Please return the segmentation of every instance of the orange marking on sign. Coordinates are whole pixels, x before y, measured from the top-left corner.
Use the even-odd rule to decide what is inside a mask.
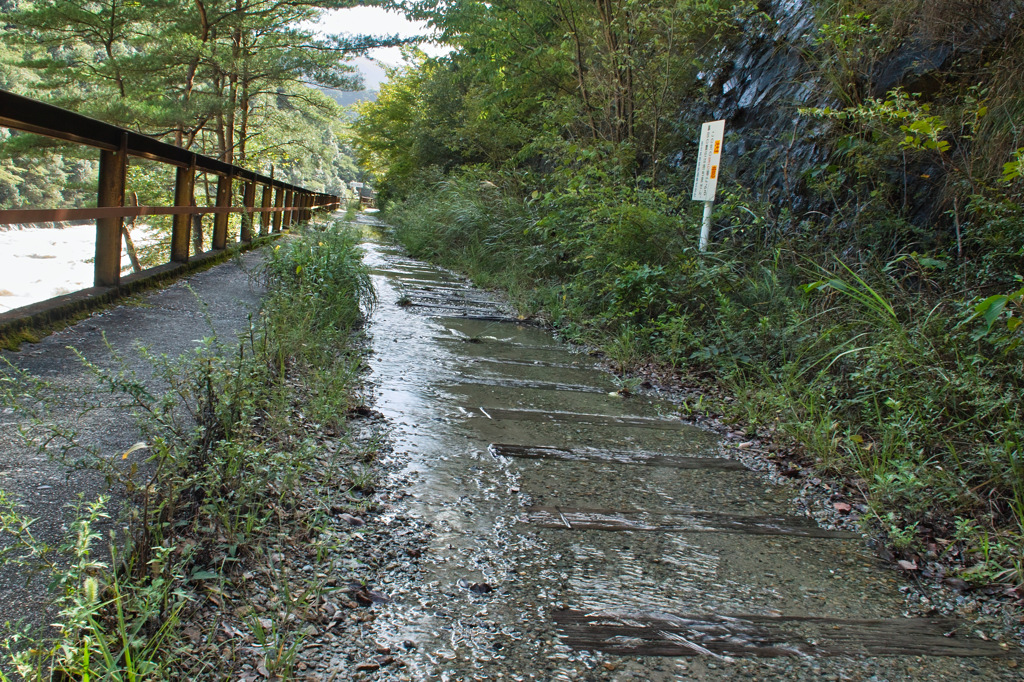
[[[710,177],[712,180],[716,178],[717,174],[718,167],[716,166],[712,166],[711,168]]]
[[[714,144],[714,153],[716,154],[720,153],[721,149],[721,140],[716,140]]]

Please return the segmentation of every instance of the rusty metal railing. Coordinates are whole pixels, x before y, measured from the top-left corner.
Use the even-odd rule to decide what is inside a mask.
[[[189,263],[191,217],[198,214],[214,214],[212,251],[226,250],[228,218],[233,212],[242,214],[240,242],[252,242],[253,214],[260,213],[262,233],[280,232],[294,222],[310,220],[314,211],[338,209],[340,197],[309,190],[215,159],[197,154],[146,135],[102,122],[58,107],[0,90],[0,126],[100,149],[97,208],[37,209],[0,210],[0,224],[80,220],[96,220],[95,283],[97,287],[118,286],[120,282],[122,229],[124,218],[151,215],[173,215],[169,263]],[[177,167],[173,206],[125,206],[128,160],[132,156]],[[211,207],[191,206],[196,173],[217,174],[216,206]],[[233,206],[233,187],[235,182],[244,183],[243,206]],[[255,206],[258,186],[263,188],[260,206]]]

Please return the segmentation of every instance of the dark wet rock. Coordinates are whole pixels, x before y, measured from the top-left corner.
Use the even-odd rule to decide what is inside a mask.
[[[810,172],[828,161],[833,141],[832,123],[799,114],[799,108],[843,108],[848,100],[883,96],[897,86],[913,93],[931,94],[943,84],[943,73],[959,60],[978,60],[985,50],[1001,40],[1010,26],[1016,0],[996,0],[972,3],[971,8],[935,25],[943,27],[937,32],[906,35],[888,54],[878,54],[871,72],[858,75],[841,96],[820,63],[819,28],[812,0],[764,0],[735,34],[736,42],[719,52],[714,67],[700,75],[709,91],[680,114],[695,132],[691,147],[680,150],[675,163],[691,170],[695,162],[698,126],[704,121],[726,119],[727,149],[722,158],[723,173],[751,191],[756,199],[789,207],[796,216],[817,209],[831,214],[829,202],[808,189],[807,182]],[[912,214],[935,219],[944,208],[933,199],[930,183],[943,172],[941,168],[894,170],[889,182],[898,186],[906,184]]]

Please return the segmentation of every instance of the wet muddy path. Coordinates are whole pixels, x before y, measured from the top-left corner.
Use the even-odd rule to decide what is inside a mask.
[[[897,679],[1018,679],[1020,670],[999,644],[982,641],[959,623],[937,617],[910,617],[897,575],[874,559],[859,536],[820,528],[791,504],[792,493],[727,457],[717,435],[683,422],[672,403],[649,397],[612,395],[617,385],[589,356],[573,353],[544,330],[519,323],[493,299],[456,276],[410,258],[372,237],[364,246],[380,300],[369,327],[374,405],[391,427],[392,513],[395,533],[416,532],[424,545],[410,559],[417,571],[398,573],[380,588],[394,599],[382,605],[364,635],[400,654],[404,664],[364,673],[372,679],[454,680]]]

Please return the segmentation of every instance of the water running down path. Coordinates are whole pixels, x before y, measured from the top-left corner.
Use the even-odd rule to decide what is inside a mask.
[[[380,301],[370,325],[375,405],[392,426],[394,480],[407,482],[395,513],[429,524],[418,580],[398,576],[382,587],[395,600],[383,605],[364,636],[400,655],[403,664],[355,674],[380,679],[451,680],[527,680],[824,679],[835,680],[1020,679],[1009,648],[976,638],[963,623],[909,610],[897,574],[875,559],[857,535],[820,528],[791,504],[792,493],[726,457],[717,435],[682,422],[671,402],[648,397],[617,397],[611,376],[540,329],[517,322],[501,305],[456,276],[402,255],[401,251],[372,239],[364,247]]]

